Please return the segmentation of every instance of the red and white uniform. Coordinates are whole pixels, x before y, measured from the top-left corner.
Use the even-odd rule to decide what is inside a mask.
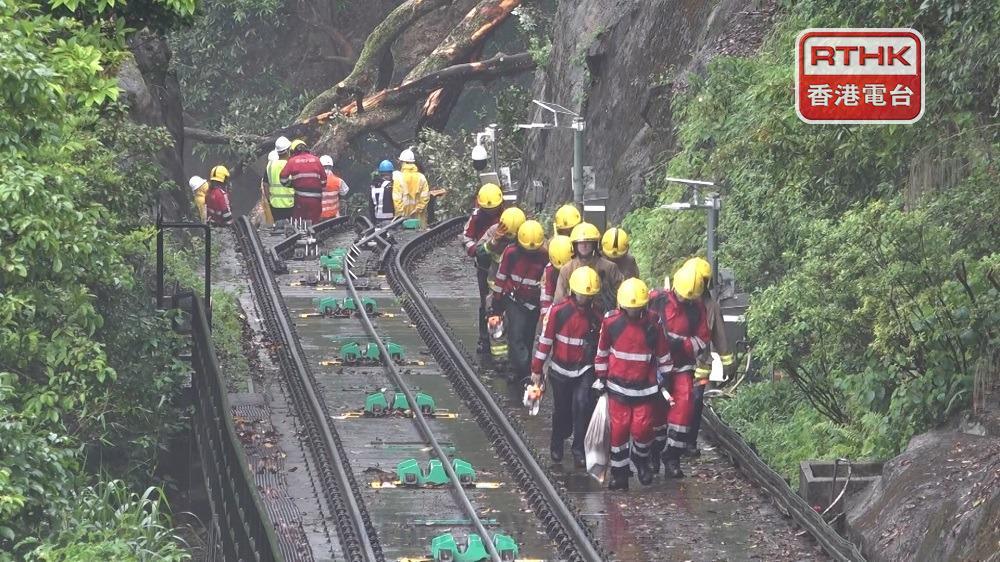
[[[541,287],[541,277],[548,259],[546,254],[543,250],[529,251],[525,250],[516,244],[511,244],[504,251],[495,278],[494,292],[497,299],[501,295],[506,295],[520,303],[529,310],[538,309]]]
[[[542,275],[540,301],[541,312],[543,316],[548,314],[551,306],[552,308],[553,299],[559,275],[559,271],[551,262],[546,265]]]
[[[563,379],[574,379],[578,378],[594,367],[594,345],[588,346],[588,342],[592,342],[600,329],[600,318],[591,306],[582,306],[572,297],[552,307],[549,315],[544,323],[531,364],[531,373],[540,375],[546,360],[550,359],[549,368],[550,376]]]
[[[206,198],[206,214],[208,224],[216,226],[224,226],[231,225],[233,221],[229,200],[226,192],[223,188],[213,184],[209,189]]]
[[[309,220],[315,223],[320,221],[322,210],[322,199],[326,181],[327,173],[318,157],[308,152],[300,152],[289,158],[280,175],[282,184],[293,187],[295,191],[295,198],[294,209],[292,217]]]
[[[710,340],[707,312],[703,300],[683,301],[671,290],[656,290],[651,292],[648,308],[656,318],[669,344],[675,367],[667,386],[675,404],[667,410],[661,401],[655,431],[657,442],[665,442],[667,447],[686,448],[688,434],[691,430],[694,407],[692,398],[693,378],[698,356],[705,350]]]
[[[475,256],[477,243],[483,236],[489,228],[499,222],[500,212],[500,208],[488,210],[476,207],[471,214],[465,225],[461,239],[466,252],[469,257]]]
[[[631,438],[637,458],[648,457],[653,438],[653,428],[656,411],[656,397],[659,391],[658,376],[666,376],[673,368],[668,344],[654,317],[647,314],[633,319],[620,309],[608,313],[602,322],[595,360],[596,385],[606,389],[609,395],[609,412],[611,419],[611,468],[623,469],[629,465],[629,438]]]

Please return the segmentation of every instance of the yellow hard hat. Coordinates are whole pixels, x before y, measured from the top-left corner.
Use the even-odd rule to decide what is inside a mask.
[[[574,243],[587,241],[598,242],[601,237],[600,232],[596,226],[589,223],[583,222],[574,227],[570,236],[572,242]]]
[[[603,236],[601,241],[602,253],[609,258],[617,258],[623,256],[628,253],[629,247],[629,237],[623,229],[619,228],[611,228],[606,231]]]
[[[295,139],[290,143],[289,151],[293,153],[297,152],[299,148],[306,149],[306,142],[300,139]]]
[[[647,305],[649,298],[649,291],[647,286],[641,279],[633,277],[622,282],[617,291],[617,300],[619,307],[632,309],[643,308]]]
[[[501,188],[497,185],[492,183],[485,184],[479,189],[477,197],[477,203],[479,207],[486,209],[492,209],[501,205],[503,200],[503,196]]]
[[[712,266],[706,259],[699,257],[694,257],[686,261],[684,265],[686,267],[689,265],[693,267],[700,278],[703,285],[707,285],[707,281],[712,277]]]
[[[223,165],[218,165],[213,167],[210,173],[210,180],[220,182],[225,182],[230,178],[230,173],[228,169]]]
[[[674,274],[672,283],[674,292],[683,299],[688,300],[696,299],[702,295],[704,288],[704,282],[693,262],[687,262]]]
[[[583,221],[578,209],[573,204],[567,204],[560,207],[556,212],[554,218],[554,226],[557,231],[572,229]]]
[[[548,245],[549,257],[551,263],[558,269],[567,263],[572,259],[572,244],[568,236],[561,235],[555,235],[550,240]]]
[[[592,296],[598,294],[601,289],[601,281],[597,271],[587,265],[574,270],[569,279],[569,286],[571,291],[576,294],[586,296]]]
[[[540,223],[534,220],[526,220],[518,229],[517,234],[518,244],[523,248],[527,250],[536,250],[541,247],[544,241],[544,229]]]
[[[519,229],[526,219],[524,212],[520,209],[516,207],[510,207],[502,212],[499,222],[504,228],[507,236],[512,238],[516,236]]]

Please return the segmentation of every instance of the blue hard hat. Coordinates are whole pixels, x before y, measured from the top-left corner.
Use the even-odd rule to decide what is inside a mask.
[[[394,172],[394,166],[390,160],[384,160],[379,163],[378,170],[381,173]]]

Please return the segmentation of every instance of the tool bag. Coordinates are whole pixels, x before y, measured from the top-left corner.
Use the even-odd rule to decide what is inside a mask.
[[[610,417],[608,411],[608,399],[606,394],[602,394],[598,400],[589,424],[584,443],[587,472],[601,483],[605,482],[610,464]]]

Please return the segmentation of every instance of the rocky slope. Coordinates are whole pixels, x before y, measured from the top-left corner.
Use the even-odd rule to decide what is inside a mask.
[[[548,64],[536,72],[533,93],[534,98],[555,102],[582,113],[587,122],[585,163],[595,168],[597,190],[608,190],[611,220],[619,220],[673,144],[670,104],[672,96],[684,86],[686,74],[702,70],[706,62],[719,53],[742,54],[755,51],[775,14],[773,3],[753,0],[560,0],[554,18],[552,51]],[[550,204],[571,199],[572,133],[568,130],[531,132],[525,151],[525,186],[533,185],[531,180],[540,180],[546,191],[546,203]]]

